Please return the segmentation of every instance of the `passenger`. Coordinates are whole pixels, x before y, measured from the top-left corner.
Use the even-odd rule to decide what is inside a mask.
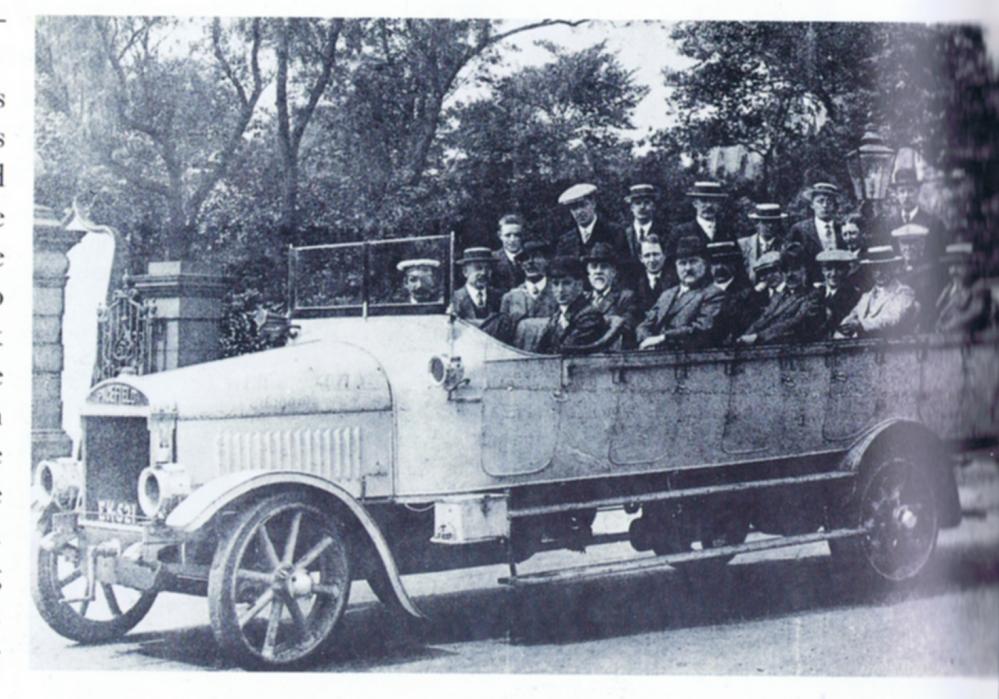
[[[825,309],[825,320],[820,336],[829,337],[840,325],[843,320],[856,305],[863,293],[850,279],[850,271],[856,260],[854,253],[843,250],[827,250],[820,253],[815,257],[821,268],[824,281],[817,286],[819,297]]]
[[[870,271],[873,283],[871,290],[863,294],[857,304],[840,325],[834,337],[850,337],[900,335],[912,330],[917,309],[914,290],[898,281],[897,272],[901,259],[891,246],[874,246],[867,250],[861,262],[865,269]]]
[[[806,342],[816,339],[822,328],[825,312],[819,297],[808,283],[808,262],[803,246],[790,242],[780,254],[780,263],[784,282],[777,288],[762,312],[735,342],[741,345],[770,344]]]
[[[760,257],[756,262],[753,270],[756,278],[755,291],[762,295],[763,306],[767,305],[783,284],[783,273],[781,267],[781,254],[776,251],[769,251]]]
[[[845,250],[854,254],[854,258],[848,269],[847,276],[848,281],[863,292],[867,287],[866,281],[861,273],[861,267],[860,262],[867,247],[867,234],[865,229],[866,225],[864,217],[860,212],[851,212],[844,217],[840,231]]]
[[[397,265],[397,269],[404,273],[403,284],[408,304],[432,303],[441,301],[441,294],[437,280],[437,275],[440,265],[438,260],[426,258],[402,260]]]
[[[603,314],[609,324],[614,317],[622,319],[621,339],[623,349],[633,348],[635,343],[635,331],[642,318],[634,291],[623,287],[620,278],[620,271],[612,249],[606,243],[597,243],[583,261],[586,265],[589,284],[592,290],[588,294],[591,305]]]
[[[715,325],[715,344],[723,344],[741,335],[745,329],[761,311],[768,297],[753,287],[745,271],[742,252],[738,244],[729,241],[721,241],[708,246],[711,263],[711,273],[714,285],[725,295]]]
[[[637,184],[629,187],[629,194],[624,198],[630,208],[632,220],[625,231],[624,237],[628,247],[628,255],[627,264],[622,265],[621,273],[626,279],[621,280],[629,287],[637,291],[642,275],[646,272],[642,258],[642,244],[652,236],[661,241],[669,241],[669,235],[665,222],[656,216],[656,188],[650,184]]]
[[[691,200],[696,213],[695,219],[677,226],[672,235],[672,244],[667,246],[667,261],[676,262],[677,256],[674,249],[682,238],[692,236],[699,238],[705,246],[712,242],[736,239],[733,233],[722,221],[721,208],[728,195],[720,183],[713,181],[698,181],[686,194]]]
[[[989,288],[982,280],[975,281],[974,276],[972,244],[968,243],[955,243],[947,246],[942,262],[947,266],[951,281],[943,291],[936,302],[935,307],[939,314],[935,328],[937,332],[948,334],[962,334],[967,336],[985,329],[988,325],[992,310],[992,298]]]
[[[609,329],[604,316],[589,303],[584,290],[585,270],[581,261],[572,257],[556,257],[552,262],[549,279],[558,308],[551,317],[539,341],[537,351],[542,353],[559,354],[575,353],[588,351],[588,347],[602,338]]]
[[[451,305],[453,312],[459,317],[476,325],[485,332],[504,342],[512,342],[512,328],[508,318],[499,313],[502,292],[490,285],[491,269],[493,259],[490,249],[483,247],[471,247],[465,249],[462,258],[456,261],[461,267],[466,283],[453,293]]]
[[[827,182],[816,182],[805,193],[812,209],[813,216],[794,224],[790,229],[789,240],[800,242],[809,260],[813,261],[818,253],[824,250],[845,249],[839,224],[835,221],[841,190],[834,184]]]
[[[518,256],[518,260],[526,276],[524,283],[506,293],[501,300],[501,313],[509,319],[514,334],[513,345],[525,350],[535,351],[548,320],[558,308],[548,276],[550,261],[550,247],[542,241],[528,240]]]
[[[643,275],[637,280],[636,287],[637,300],[640,312],[643,316],[655,303],[664,290],[676,284],[669,282],[675,279],[675,267],[671,270],[665,267],[666,259],[660,239],[654,234],[650,234],[641,244],[641,258],[644,271]]]
[[[601,242],[610,245],[618,259],[626,259],[628,253],[627,244],[620,233],[613,230],[597,217],[595,194],[598,188],[591,184],[577,184],[564,191],[558,198],[558,202],[569,209],[575,225],[559,236],[556,243],[555,257],[572,257],[579,259],[591,252],[594,245]]]
[[[919,309],[915,327],[918,332],[929,332],[934,328],[937,316],[936,303],[945,284],[937,258],[931,259],[926,253],[928,229],[917,224],[906,224],[891,232],[894,244],[902,259],[899,280],[914,290]]]
[[[755,205],[755,210],[747,216],[756,222],[756,234],[738,239],[738,243],[743,255],[744,265],[750,282],[755,283],[756,279],[754,268],[757,261],[768,252],[779,252],[784,242],[784,223],[788,217],[782,210],[780,204],[774,203],[764,203]]]
[[[492,281],[495,287],[505,292],[521,284],[524,280],[524,273],[517,261],[517,257],[523,245],[523,232],[524,222],[520,215],[512,213],[503,216],[499,221],[497,234],[501,243],[501,247],[493,252],[493,270]]]
[[[922,185],[914,168],[901,168],[893,174],[891,191],[898,208],[881,223],[881,238],[877,241],[879,245],[894,245],[897,251],[901,252],[896,241],[892,239],[891,232],[906,224],[916,224],[928,230],[925,246],[929,259],[938,260],[943,255],[947,235],[941,220],[923,209],[919,202]]]
[[[640,349],[688,349],[702,347],[709,344],[714,339],[715,323],[725,295],[710,281],[707,246],[701,236],[685,236],[678,241],[676,249],[676,267],[679,283],[663,292],[637,329],[637,337]]]

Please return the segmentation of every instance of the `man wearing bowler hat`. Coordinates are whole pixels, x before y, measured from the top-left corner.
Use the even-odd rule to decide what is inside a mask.
[[[540,240],[528,240],[516,258],[525,273],[525,282],[505,293],[502,299],[500,312],[509,319],[514,335],[514,344],[519,348],[534,351],[548,320],[557,308],[551,285],[548,276],[551,258],[549,245]]]
[[[897,241],[891,237],[891,232],[907,224],[919,225],[928,231],[925,244],[928,257],[937,261],[944,253],[947,235],[941,220],[926,210],[919,201],[922,190],[922,184],[915,169],[911,168],[901,168],[893,174],[891,192],[897,205],[897,211],[890,214],[881,224],[881,235],[876,244],[881,245],[894,245],[898,251]]]
[[[681,238],[676,245],[676,267],[679,283],[663,292],[637,329],[637,338],[640,349],[688,349],[706,346],[714,339],[715,323],[725,295],[710,280],[707,246],[702,237],[694,235]]]
[[[589,346],[601,339],[608,330],[608,324],[603,315],[589,303],[584,290],[585,270],[579,258],[562,256],[554,259],[548,276],[557,306],[546,327],[538,344],[537,351],[542,353],[561,354],[585,352]]]
[[[816,285],[818,296],[825,310],[825,321],[823,327],[822,336],[827,337],[833,333],[847,315],[856,305],[860,298],[862,292],[851,280],[850,274],[852,266],[856,263],[856,257],[854,253],[843,250],[824,250],[815,257],[821,269],[823,281]]]
[[[835,337],[850,337],[899,335],[910,331],[915,324],[917,307],[914,290],[898,281],[897,275],[901,259],[891,246],[874,246],[867,249],[861,263],[863,269],[869,271],[873,284],[872,288],[861,296],[860,300],[839,326]]]
[[[721,220],[721,209],[728,196],[722,185],[715,181],[699,181],[685,194],[691,201],[696,213],[694,220],[681,224],[674,229],[672,239],[676,245],[681,238],[689,236],[697,236],[705,245],[722,240],[734,240],[734,236]]]
[[[779,252],[785,241],[784,226],[788,216],[778,203],[760,203],[755,206],[754,211],[749,214],[748,218],[754,221],[756,226],[756,234],[739,238],[738,244],[742,252],[745,268],[751,282],[755,283],[756,278],[754,269],[758,260],[765,254],[769,252]]]
[[[627,257],[627,245],[622,236],[614,231],[598,218],[595,197],[597,189],[595,185],[584,183],[574,185],[563,192],[558,199],[558,203],[568,209],[574,222],[574,226],[560,235],[556,242],[555,257],[573,257],[580,259],[591,252],[594,245],[601,242],[610,245],[616,257],[623,260]]]
[[[825,313],[820,300],[808,282],[808,264],[803,247],[796,243],[788,243],[780,254],[780,264],[783,275],[783,282],[777,289],[762,312],[736,340],[737,344],[748,345],[808,342],[818,337],[825,319]]]
[[[738,337],[749,324],[758,314],[767,300],[767,296],[754,288],[748,278],[744,268],[742,252],[737,244],[731,241],[719,241],[708,246],[713,284],[725,295],[715,325],[715,344],[722,344],[730,338]]]
[[[619,266],[609,245],[602,243],[597,243],[589,254],[583,257],[583,261],[586,265],[589,284],[591,289],[588,295],[591,304],[610,322],[612,317],[622,318],[622,328],[621,335],[624,349],[633,347],[635,329],[642,319],[634,292],[630,289],[624,288],[620,280]]]
[[[453,312],[459,317],[476,325],[485,332],[505,342],[512,340],[512,330],[508,319],[499,313],[503,292],[490,285],[491,268],[493,260],[491,251],[484,247],[471,247],[465,249],[462,258],[455,262],[461,267],[466,283],[453,293],[451,304]]]

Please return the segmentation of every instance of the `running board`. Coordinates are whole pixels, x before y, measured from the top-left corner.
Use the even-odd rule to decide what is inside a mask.
[[[804,545],[837,539],[851,538],[866,533],[863,528],[845,529],[783,537],[777,537],[741,544],[660,556],[627,559],[500,578],[498,583],[513,586],[544,584],[557,581],[598,578],[639,571],[663,568],[676,564],[720,558],[728,556]]]
[[[620,507],[625,505],[676,499],[736,493],[786,486],[796,486],[835,481],[843,481],[855,478],[856,473],[843,471],[830,472],[791,477],[761,480],[714,486],[706,486],[597,499],[582,502],[535,506],[509,510],[507,517],[513,519],[602,507]]]

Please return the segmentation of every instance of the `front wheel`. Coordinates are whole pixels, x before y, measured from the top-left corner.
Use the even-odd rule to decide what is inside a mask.
[[[856,539],[829,542],[833,556],[853,564],[861,564],[878,582],[899,583],[916,578],[928,564],[936,546],[939,529],[938,509],[932,478],[926,467],[907,458],[894,457],[884,461],[864,475],[861,481],[853,515],[855,523],[866,532]]]
[[[321,503],[297,493],[283,493],[260,501],[241,514],[234,526],[218,545],[209,575],[208,598],[212,629],[218,643],[230,658],[246,668],[283,669],[305,665],[322,653],[346,607],[351,581],[350,560],[343,525],[328,513]]]
[[[38,535],[33,543],[31,581],[31,591],[35,605],[45,622],[60,635],[78,642],[88,644],[109,642],[123,636],[144,618],[156,599],[156,592],[142,592],[126,587],[98,581],[91,587],[87,578],[86,553],[78,537],[73,537],[55,550],[42,549]]]

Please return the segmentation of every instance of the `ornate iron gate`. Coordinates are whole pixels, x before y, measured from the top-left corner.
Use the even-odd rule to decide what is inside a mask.
[[[155,308],[151,301],[140,299],[135,288],[114,291],[110,305],[98,307],[98,351],[93,384],[116,376],[123,372],[141,374],[150,373],[158,369],[154,365],[154,345],[158,340],[158,324],[155,317]]]

